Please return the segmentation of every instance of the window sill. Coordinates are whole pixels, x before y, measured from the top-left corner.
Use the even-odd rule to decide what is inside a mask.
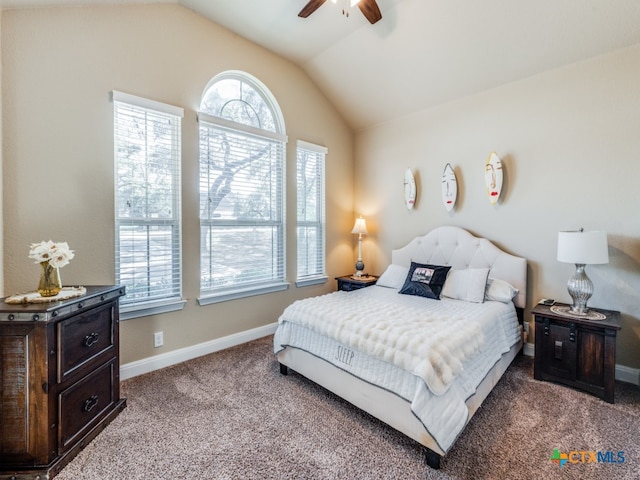
[[[246,288],[242,289],[228,290],[221,292],[202,296],[197,299],[200,306],[223,302],[247,297],[271,293],[279,291],[283,291],[289,289],[289,283],[282,283],[270,284],[265,286]]]
[[[328,278],[327,276],[318,276],[320,277],[316,277],[301,279],[296,281],[296,287],[301,288],[299,287],[304,287],[314,285],[323,284],[327,282]]]
[[[121,321],[141,317],[165,313],[169,312],[182,310],[187,300],[177,299],[173,299],[169,301],[159,302],[150,302],[145,304],[129,305],[121,305],[119,311],[119,317]]]

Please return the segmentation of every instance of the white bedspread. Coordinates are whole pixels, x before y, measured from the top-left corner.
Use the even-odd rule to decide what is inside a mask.
[[[395,392],[410,402],[412,410],[445,452],[450,447],[466,424],[468,412],[465,402],[503,353],[519,340],[519,330],[514,307],[496,302],[477,304],[456,300],[444,299],[440,301],[398,294],[397,290],[376,286],[352,292],[339,292],[298,301],[289,306],[279,319],[279,326],[274,339],[274,352],[291,345],[321,356],[322,348],[318,347],[316,337],[333,339],[358,353],[358,357],[368,357],[345,365],[344,358],[323,356],[328,361],[367,381]],[[408,375],[390,374],[385,364],[403,369]],[[319,334],[310,339],[309,332]]]
[[[469,322],[460,314],[433,313],[425,306],[435,301],[421,298],[419,302],[389,301],[388,295],[367,296],[366,301],[353,301],[356,297],[350,292],[336,292],[326,295],[297,301],[290,305],[281,316],[280,322],[293,322],[309,328],[321,334],[337,340],[348,346],[397,366],[422,378],[434,394],[441,395],[447,390],[455,377],[460,371],[465,360],[477,352],[485,342],[484,336],[477,322]],[[396,295],[395,301],[405,296]]]

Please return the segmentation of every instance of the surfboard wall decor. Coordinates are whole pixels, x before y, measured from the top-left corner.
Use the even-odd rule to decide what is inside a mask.
[[[496,204],[500,196],[502,188],[503,178],[502,162],[495,152],[491,152],[485,164],[485,181],[487,194],[491,204]]]
[[[442,175],[442,199],[444,206],[447,211],[451,211],[455,205],[457,197],[457,181],[455,173],[451,165],[447,162]]]
[[[404,181],[404,198],[406,206],[409,210],[413,209],[415,205],[416,195],[416,185],[414,176],[410,168],[407,168],[405,172]]]

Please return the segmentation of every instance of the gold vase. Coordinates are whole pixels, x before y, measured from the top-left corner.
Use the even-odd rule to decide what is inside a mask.
[[[57,295],[61,291],[62,285],[59,270],[59,268],[51,266],[48,262],[40,262],[42,269],[38,287],[38,293],[43,297],[49,297]]]

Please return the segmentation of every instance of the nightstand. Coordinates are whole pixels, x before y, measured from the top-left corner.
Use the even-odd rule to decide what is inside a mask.
[[[616,338],[617,333],[621,328],[620,312],[598,309],[589,309],[604,315],[603,320],[592,320],[575,316],[565,315],[552,311],[552,306],[538,305],[531,311],[535,318],[535,348],[534,379],[556,382],[588,392],[610,403],[614,403]],[[556,304],[562,307],[568,305]]]
[[[358,279],[355,278],[349,275],[346,276],[336,277],[337,282],[339,291],[351,291],[356,290],[374,285],[377,281],[379,277],[370,275],[364,275]]]

